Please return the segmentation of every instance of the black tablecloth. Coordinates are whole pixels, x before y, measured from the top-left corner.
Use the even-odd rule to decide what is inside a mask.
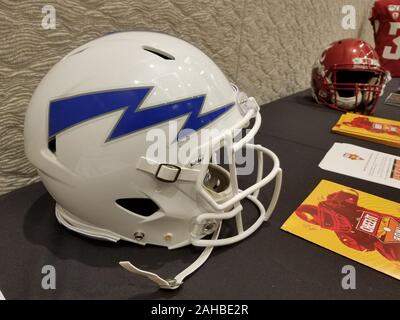
[[[249,238],[237,244],[221,248],[216,248],[207,263],[187,280],[181,289],[172,292],[160,290],[152,282],[127,272],[118,265],[119,260],[131,260],[139,267],[157,272],[166,277],[172,277],[193,261],[201,251],[197,248],[189,247],[171,251],[166,249],[152,246],[143,247],[124,242],[115,244],[88,239],[69,231],[57,223],[54,213],[54,202],[41,183],[31,185],[0,197],[0,289],[7,299],[215,299],[300,299],[309,298],[336,299],[383,298],[387,299],[400,298],[400,282],[392,278],[281,230],[281,225],[321,180],[326,179],[336,182],[395,201],[400,201],[400,190],[324,171],[318,168],[319,162],[334,142],[345,142],[393,154],[400,154],[398,149],[329,133],[340,116],[339,112],[314,104],[308,90],[262,106],[263,123],[255,141],[273,150],[280,159],[284,174],[281,197],[272,218]],[[400,109],[384,105],[384,98],[400,85],[400,80],[392,80],[376,111],[376,116],[400,120]],[[342,290],[342,266],[350,264],[356,267],[356,290]],[[56,290],[42,290],[43,265],[53,265],[56,270]],[[271,187],[261,193],[262,202],[268,202]],[[251,177],[242,177],[244,184],[249,183]],[[246,207],[250,213],[255,209]]]

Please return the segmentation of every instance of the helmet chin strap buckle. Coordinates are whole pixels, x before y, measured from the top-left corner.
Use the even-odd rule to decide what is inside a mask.
[[[198,258],[190,265],[180,273],[172,279],[165,279],[161,277],[155,273],[143,270],[138,268],[132,264],[128,261],[124,261],[118,262],[122,267],[128,271],[147,278],[158,285],[161,289],[174,290],[178,289],[182,285],[185,278],[194,272],[199,268],[206,262],[210,255],[214,247],[210,246],[205,248]],[[218,238],[222,224],[220,222],[218,229],[213,233],[212,240],[216,240]]]

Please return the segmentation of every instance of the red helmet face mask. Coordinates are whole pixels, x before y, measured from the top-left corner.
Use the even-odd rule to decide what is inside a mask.
[[[313,67],[311,84],[316,101],[338,110],[346,112],[352,112],[364,114],[371,114],[374,110],[379,97],[383,93],[385,85],[390,79],[390,73],[380,66],[378,55],[372,47],[364,41],[359,39],[345,39],[330,44],[323,52],[321,56],[315,63]]]

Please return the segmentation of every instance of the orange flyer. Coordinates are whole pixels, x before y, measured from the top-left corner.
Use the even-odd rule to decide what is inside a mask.
[[[287,220],[283,225],[282,229],[325,248],[400,280],[400,203],[394,202],[335,183],[323,179],[314,190]]]

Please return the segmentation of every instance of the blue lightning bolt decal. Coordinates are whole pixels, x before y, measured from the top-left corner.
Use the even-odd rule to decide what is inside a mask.
[[[91,93],[69,97],[50,102],[49,119],[49,138],[52,138],[62,131],[70,128],[101,115],[125,108],[125,109],[118,122],[108,137],[107,141],[113,140],[126,135],[148,127],[180,117],[186,114],[190,114],[186,122],[180,132],[189,129],[196,131],[205,126],[232,108],[235,103],[231,103],[201,115],[199,115],[205,99],[205,95],[197,96],[157,106],[149,107],[142,110],[137,110],[148,94],[153,88],[148,87],[144,88],[137,88],[121,89],[102,92]],[[177,137],[182,138],[179,132]]]

